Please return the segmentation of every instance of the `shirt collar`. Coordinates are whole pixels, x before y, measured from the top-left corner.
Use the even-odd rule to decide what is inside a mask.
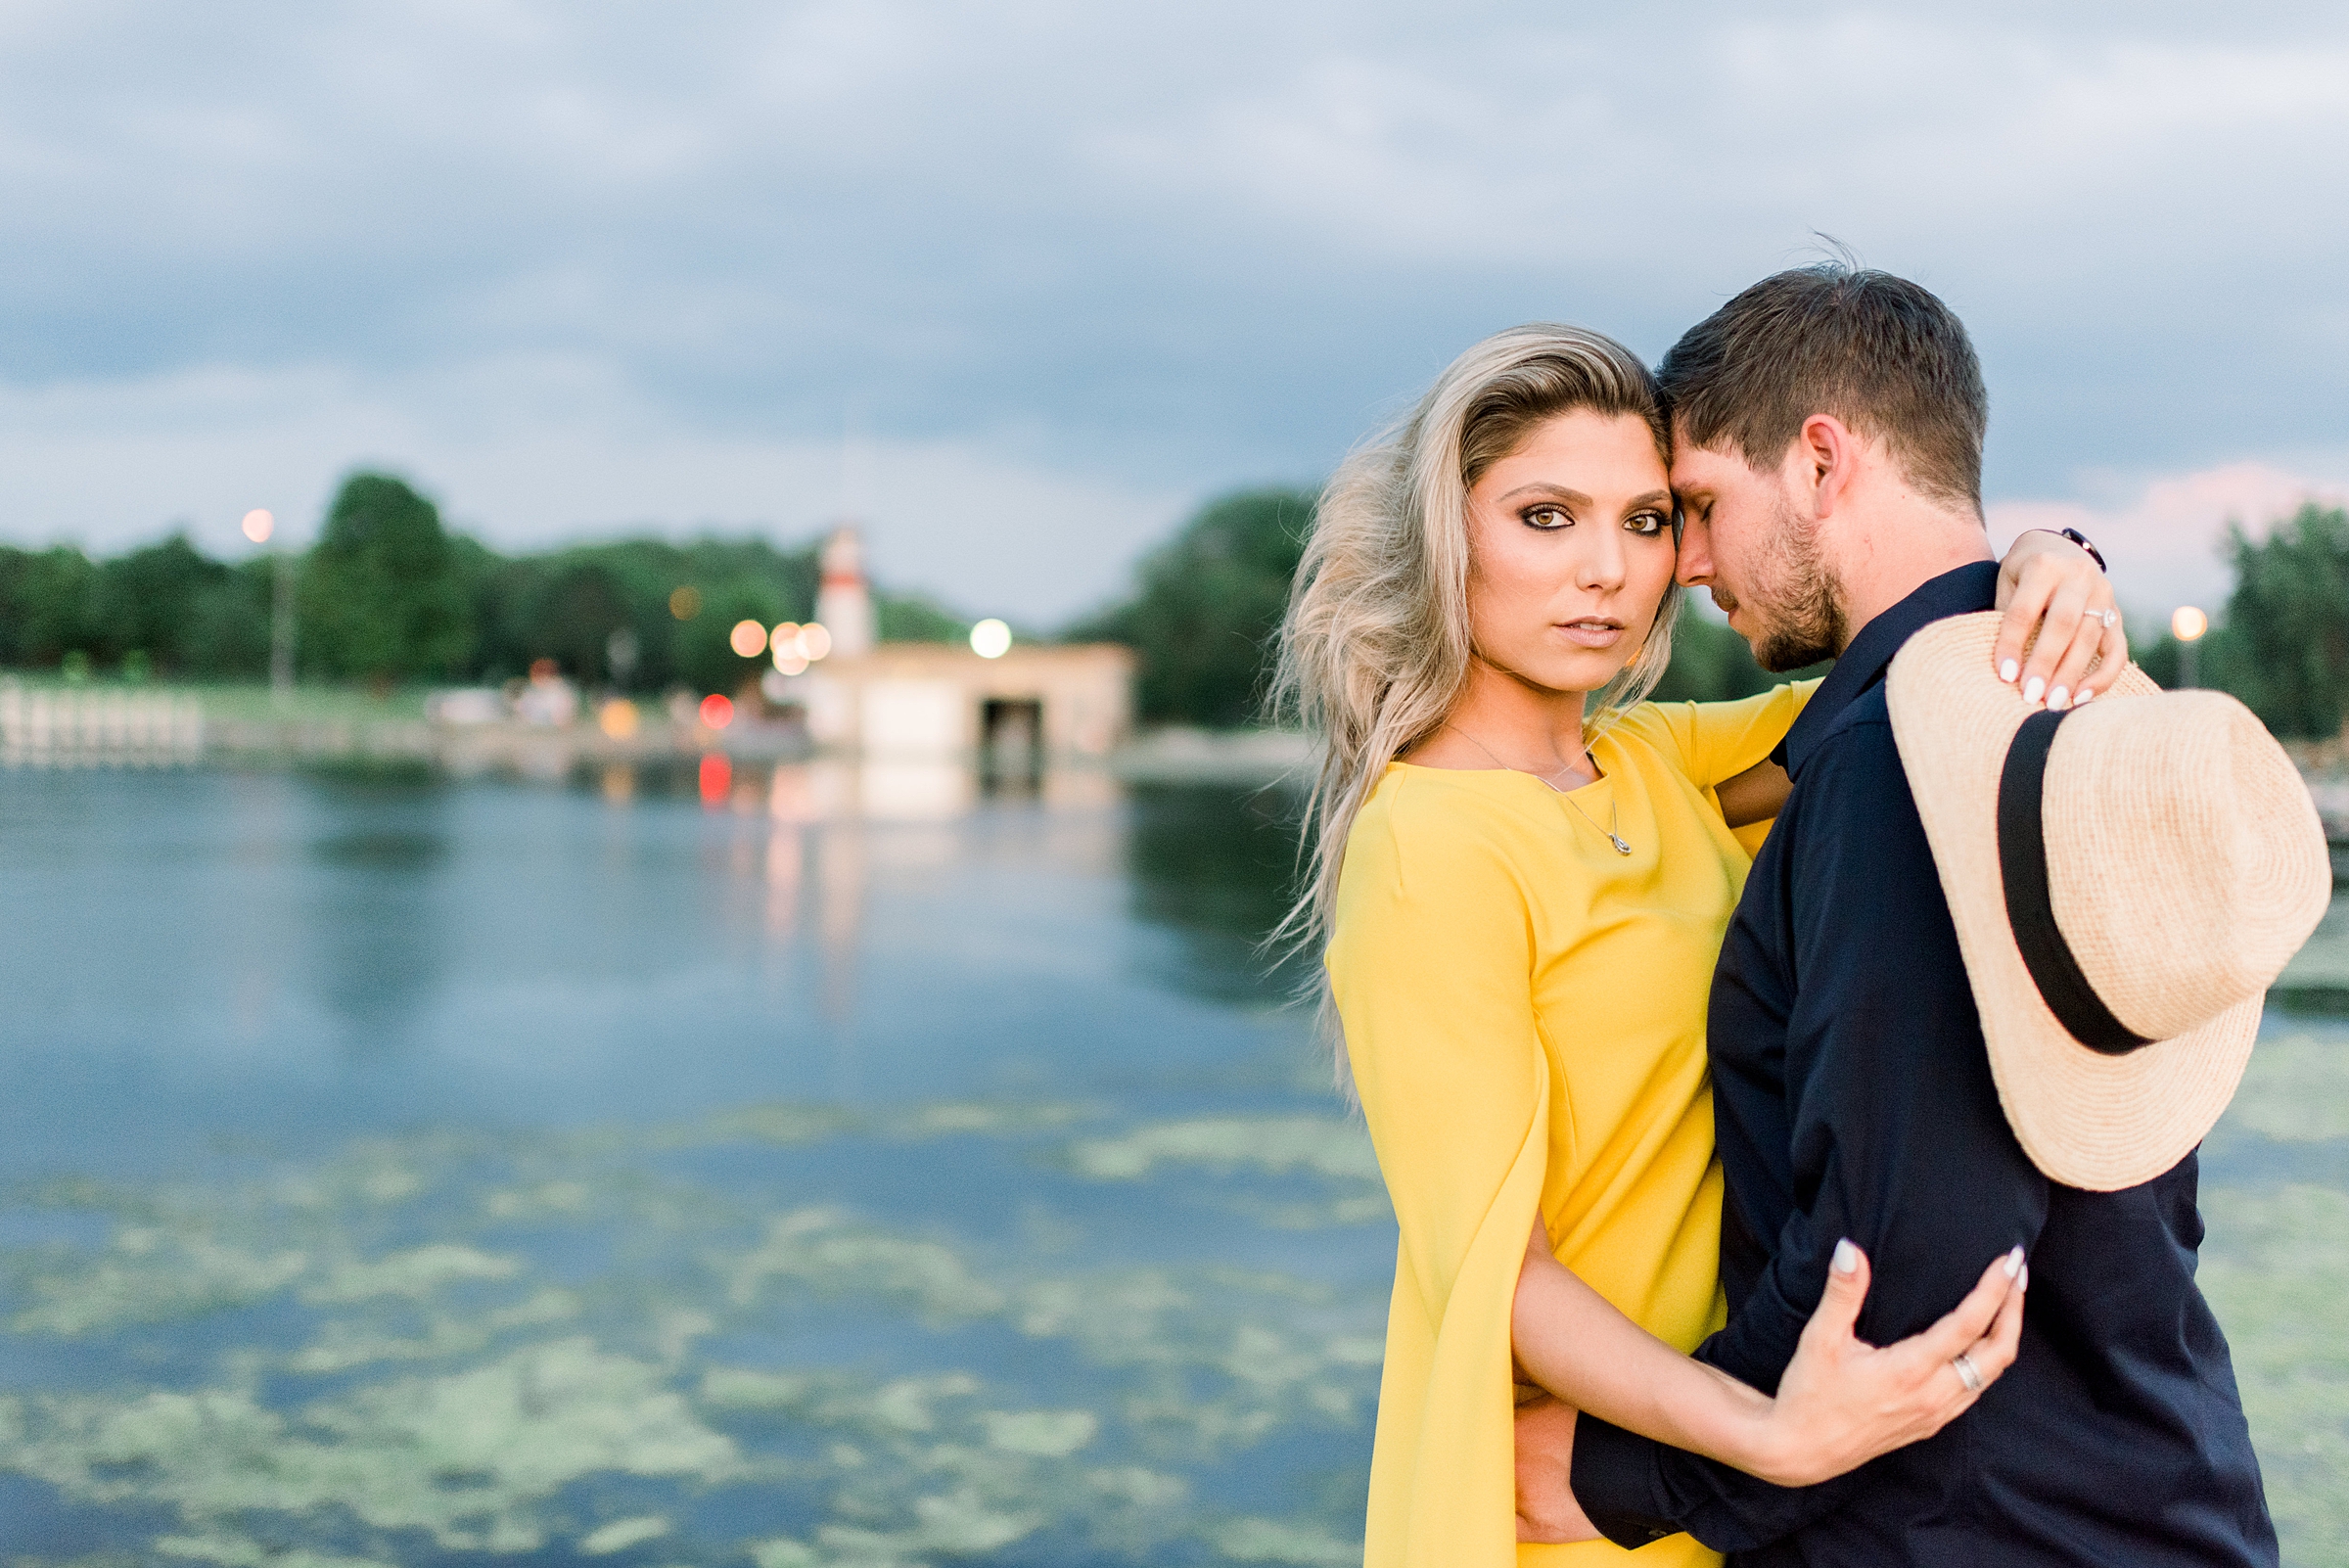
[[[1793,777],[1797,776],[1839,714],[1882,678],[1892,659],[1911,636],[1935,621],[1995,607],[1999,567],[1997,562],[1973,562],[1933,577],[1866,623],[1853,638],[1771,757]]]

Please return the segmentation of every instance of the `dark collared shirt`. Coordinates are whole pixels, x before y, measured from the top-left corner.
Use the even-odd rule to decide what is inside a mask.
[[[1985,562],[1940,576],[1866,624],[1824,681],[1780,749],[1793,790],[1753,869],[1726,940],[1712,993],[1709,1042],[1726,1186],[1722,1268],[1731,1317],[1697,1354],[1754,1386],[1773,1391],[1821,1294],[1832,1247],[1847,1235],[1869,1253],[1874,1279],[1858,1331],[1877,1344],[1919,1332],[1958,1302],[1995,1257],[2021,1242],[2031,1271],[2019,1360],[1971,1410],[1935,1436],[1815,1488],[1782,1489],[1584,1416],[1575,1439],[1572,1487],[1594,1524],[1626,1547],[1684,1529],[1750,1568],[1783,1565],[2276,1565],[2279,1555],[2225,1341],[2193,1279],[2200,1231],[2194,1157],[2139,1188],[2098,1194],[2052,1184],[2029,1163],[2003,1118],[1948,905],[1892,737],[1881,677],[1900,645],[1930,621],[1993,606],[1997,568]]]

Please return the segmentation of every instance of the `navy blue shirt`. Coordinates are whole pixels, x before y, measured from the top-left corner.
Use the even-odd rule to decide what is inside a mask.
[[[1709,1049],[1726,1191],[1722,1265],[1730,1317],[1696,1354],[1759,1389],[1773,1391],[1821,1294],[1833,1245],[1847,1235],[1868,1252],[1874,1274],[1858,1331],[1879,1345],[1922,1330],[1963,1297],[1992,1260],[2021,1242],[2031,1273],[2019,1360],[1972,1409],[1935,1436],[1815,1488],[1783,1489],[1584,1415],[1574,1443],[1572,1490],[1598,1529],[1627,1547],[1683,1529],[1745,1565],[2269,1565],[2279,1554],[2224,1338],[2193,1278],[2200,1235],[2194,1157],[2138,1188],[2099,1194],[2053,1184],[2029,1162],[2004,1120],[1950,913],[1894,741],[1881,677],[1905,639],[1935,619],[1993,607],[1998,568],[1983,562],[1937,576],[1862,628],[1780,748],[1793,789],[1754,866],[1726,939],[1711,996]]]

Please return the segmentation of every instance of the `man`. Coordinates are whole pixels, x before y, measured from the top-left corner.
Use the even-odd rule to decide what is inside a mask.
[[[1698,1356],[1754,1386],[1773,1391],[1822,1289],[1839,1237],[1858,1242],[1873,1265],[1861,1337],[1881,1344],[1921,1330],[1962,1296],[1982,1259],[2024,1244],[2031,1279],[2019,1359],[1971,1410],[1935,1436],[1818,1487],[1785,1490],[1585,1416],[1534,1421],[1519,1433],[1524,1515],[1536,1539],[1567,1539],[1584,1518],[1625,1547],[1684,1530],[1752,1568],[1777,1564],[2276,1565],[2278,1549],[2223,1336],[2192,1279],[2200,1227],[2194,1156],[2139,1187],[2096,1193],[2053,1183],[2030,1163],[2004,1120],[1949,907],[1895,743],[1882,681],[1910,635],[1937,620],[1992,607],[1997,574],[1981,517],[1979,474],[1988,399],[1963,326],[1928,290],[1884,274],[1829,265],[1781,273],[1748,289],[1681,340],[1660,370],[1677,434],[1673,482],[1686,514],[1681,579],[1707,586],[1768,669],[1838,660],[1777,755],[1792,790],[1752,872],[1718,964],[1709,1024],[1719,1147],[1727,1180],[1722,1262],[1730,1318]]]

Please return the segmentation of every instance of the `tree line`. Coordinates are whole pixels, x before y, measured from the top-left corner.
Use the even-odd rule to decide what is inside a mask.
[[[727,646],[737,621],[808,621],[815,611],[818,540],[790,550],[762,540],[631,538],[509,557],[445,528],[434,503],[396,476],[360,472],[341,485],[314,545],[296,562],[294,608],[298,669],[304,678],[373,682],[504,680],[548,658],[576,681],[626,690],[732,690],[758,668]],[[1271,649],[1313,515],[1313,491],[1266,486],[1212,500],[1140,563],[1128,597],[1064,629],[1063,641],[1121,641],[1137,651],[1137,712],[1142,720],[1235,728],[1259,719]],[[0,547],[0,667],[211,680],[261,678],[270,669],[274,559],[211,560],[181,534],[100,561],[69,545],[38,550]],[[2224,612],[2196,649],[2197,683],[2237,695],[2280,736],[2332,737],[2349,715],[2349,512],[2308,504],[2260,538],[2234,524],[2222,549],[2236,581]],[[1658,698],[1710,701],[1750,695],[1784,677],[1762,671],[1737,634],[1692,612],[1681,617]],[[889,641],[959,641],[970,623],[922,598],[875,593],[880,636]],[[2136,647],[2138,662],[2164,686],[2181,679],[2181,645],[2166,632]]]
[[[1271,649],[1313,515],[1314,493],[1297,488],[1261,488],[1210,502],[1140,565],[1131,596],[1071,628],[1070,637],[1125,642],[1138,654],[1137,712],[1143,720],[1227,727],[1252,723],[1261,713]],[[2224,612],[2197,649],[2197,684],[2230,692],[2245,702],[2280,736],[2329,737],[2340,733],[2349,704],[2349,511],[2308,504],[2260,538],[2232,524],[2223,550],[2236,580]],[[1690,610],[1678,623],[1671,665],[1654,694],[1662,700],[1725,700],[1754,694],[1786,677],[1761,669],[1741,636]],[[2170,687],[2181,679],[2180,645],[2166,631],[2135,647],[2135,657],[2154,679]]]
[[[2196,684],[2229,692],[2246,703],[2276,735],[2326,739],[2341,734],[2349,709],[2349,510],[2308,503],[2257,539],[2238,523],[2230,525],[2223,552],[2236,578],[2224,612],[2195,649]],[[2157,682],[2169,687],[2180,681],[2185,650],[2167,629],[2136,652],[2139,663]]]
[[[631,538],[509,557],[445,527],[434,502],[396,476],[360,472],[340,486],[313,545],[293,563],[294,650],[302,678],[377,684],[505,680],[549,658],[574,681],[647,692],[678,685],[729,692],[760,668],[732,652],[727,633],[741,620],[806,622],[814,616],[819,540],[789,550],[762,540]],[[208,557],[182,534],[98,561],[69,544],[39,550],[0,547],[0,667],[146,677],[224,681],[265,677],[270,668],[277,562],[267,554],[230,563]],[[875,593],[880,634],[891,641],[952,640],[967,634],[968,623],[917,597]]]

